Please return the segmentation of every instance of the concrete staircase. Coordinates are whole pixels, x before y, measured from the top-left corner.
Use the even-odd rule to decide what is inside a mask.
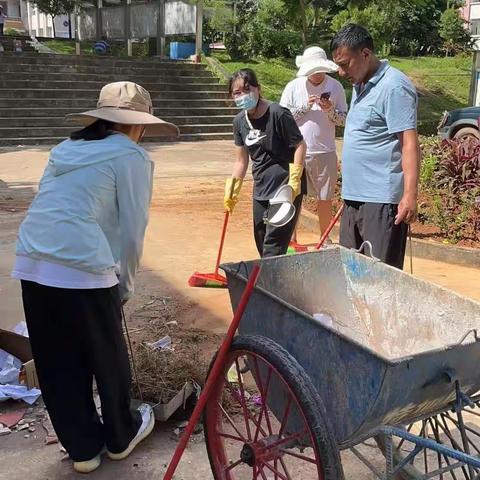
[[[181,135],[179,141],[231,139],[233,117],[237,111],[230,99],[225,87],[204,66],[158,59],[132,60],[110,57],[35,54],[25,53],[16,55],[5,52],[0,55],[0,146],[13,145],[55,144],[67,137],[75,127],[65,125],[64,116],[69,113],[79,112],[95,108],[99,92],[102,86],[109,82],[126,80],[138,83],[147,89],[151,94],[156,115],[179,126]],[[174,139],[154,138],[150,141],[173,141]]]

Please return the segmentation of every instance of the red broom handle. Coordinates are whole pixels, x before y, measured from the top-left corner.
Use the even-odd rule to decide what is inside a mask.
[[[330,223],[326,230],[323,234],[319,242],[315,247],[318,251],[319,250],[323,244],[341,215],[344,209],[345,204],[343,202],[340,208]]]
[[[224,221],[221,236],[220,244],[216,262],[215,271],[215,275],[218,275],[219,267],[222,255],[227,226],[229,218],[229,214],[228,209],[225,213]]]
[[[213,387],[218,377],[222,372],[227,354],[230,347],[239,324],[252,293],[260,271],[260,265],[255,265],[240,300],[225,338],[220,348],[209,375],[208,375],[204,389],[202,391],[184,432],[179,442],[163,479],[164,480],[172,480],[174,474],[185,449],[210,395]]]

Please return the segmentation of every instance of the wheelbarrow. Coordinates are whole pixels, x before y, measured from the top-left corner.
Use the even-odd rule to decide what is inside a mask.
[[[342,459],[358,459],[358,474],[350,478],[407,479],[480,479],[480,427],[479,391],[480,387],[480,344],[476,329],[480,323],[480,304],[386,265],[375,259],[341,247],[261,260],[261,273],[218,381],[206,408],[204,421],[207,450],[215,480],[340,480],[344,478]],[[232,306],[235,310],[255,261],[224,264]]]

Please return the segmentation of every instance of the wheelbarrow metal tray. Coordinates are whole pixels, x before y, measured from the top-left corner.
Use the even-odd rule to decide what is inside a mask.
[[[480,345],[473,332],[461,341],[465,334],[480,325],[480,304],[443,288],[419,279],[365,256],[341,247],[334,247],[315,252],[263,259],[261,274],[239,328],[239,334],[266,336],[283,346],[303,366],[323,401],[338,443],[342,448],[354,444],[383,425],[401,425],[445,408],[455,397],[455,380],[466,395],[472,395],[480,390]],[[236,309],[248,275],[256,261],[224,264],[232,306]]]

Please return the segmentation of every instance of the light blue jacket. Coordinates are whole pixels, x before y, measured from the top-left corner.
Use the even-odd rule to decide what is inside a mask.
[[[126,300],[132,295],[134,278],[142,252],[145,231],[148,221],[148,211],[152,193],[153,171],[154,166],[146,151],[123,134],[114,134],[99,141],[67,140],[53,148],[37,194],[18,232],[16,254],[39,260],[44,260],[88,272],[99,274],[115,271],[119,277],[121,297]]]

